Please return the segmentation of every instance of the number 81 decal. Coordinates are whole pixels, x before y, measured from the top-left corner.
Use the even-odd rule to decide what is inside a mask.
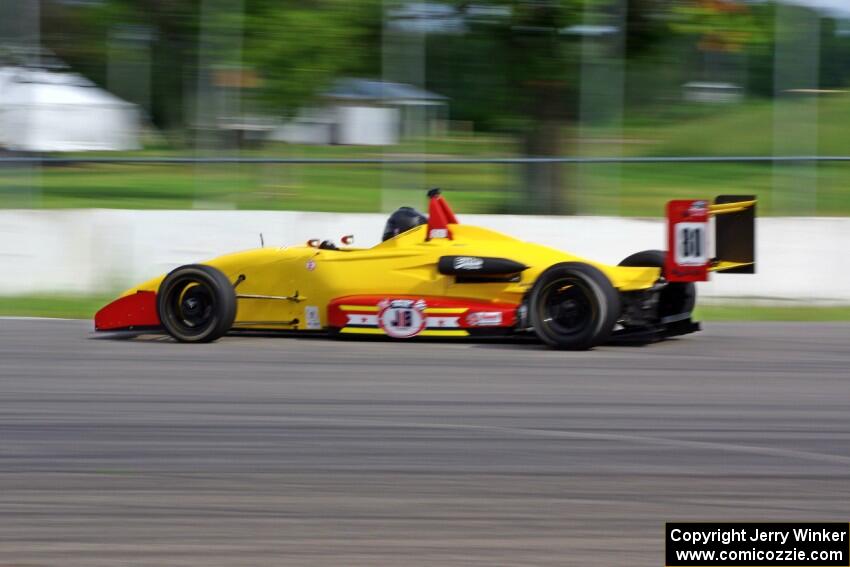
[[[705,265],[708,261],[707,223],[701,222],[680,222],[675,225],[675,232],[674,236],[675,240],[675,263],[682,266],[700,266]]]

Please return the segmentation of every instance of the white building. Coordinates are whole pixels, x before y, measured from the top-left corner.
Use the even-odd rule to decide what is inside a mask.
[[[139,114],[136,107],[97,87],[91,82],[77,74],[19,67],[2,67],[0,71],[0,146],[10,150],[36,152],[63,152],[109,150],[130,150],[139,148]]]
[[[318,144],[368,145],[393,145],[406,137],[431,135],[445,122],[447,111],[447,98],[411,85],[373,80],[348,78],[339,80],[327,91],[321,94],[322,106],[301,110],[295,118],[272,133],[271,139],[293,143]]]

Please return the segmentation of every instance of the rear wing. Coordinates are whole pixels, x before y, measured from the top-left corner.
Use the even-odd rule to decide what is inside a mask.
[[[703,200],[676,200],[668,202],[666,211],[667,223],[668,250],[665,262],[665,274],[668,281],[681,282],[708,281],[708,272],[740,273],[755,274],[755,226],[756,198],[752,196],[739,196],[725,195],[717,197],[713,203]],[[711,228],[713,218],[713,237]]]

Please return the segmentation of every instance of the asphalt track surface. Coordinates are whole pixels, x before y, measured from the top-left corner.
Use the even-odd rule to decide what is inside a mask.
[[[330,565],[334,566],[497,565],[663,565],[663,522],[671,520],[850,520],[850,326],[845,324],[711,324],[700,334],[646,347],[606,347],[583,353],[554,352],[529,344],[360,342],[230,336],[213,345],[179,345],[163,338],[93,339],[86,321],[0,320],[0,566],[211,566]]]

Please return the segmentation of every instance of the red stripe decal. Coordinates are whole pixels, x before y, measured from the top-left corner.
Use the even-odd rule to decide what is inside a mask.
[[[341,328],[351,325],[349,315],[377,315],[376,308],[383,302],[402,300],[424,301],[428,318],[457,317],[458,328],[464,329],[484,327],[494,327],[511,328],[516,325],[516,312],[518,305],[506,303],[496,303],[472,299],[435,297],[404,295],[365,295],[361,296],[347,296],[334,299],[328,305],[328,321],[330,327]],[[463,313],[439,313],[440,308],[448,309],[465,308]],[[358,310],[359,306],[367,309]]]

